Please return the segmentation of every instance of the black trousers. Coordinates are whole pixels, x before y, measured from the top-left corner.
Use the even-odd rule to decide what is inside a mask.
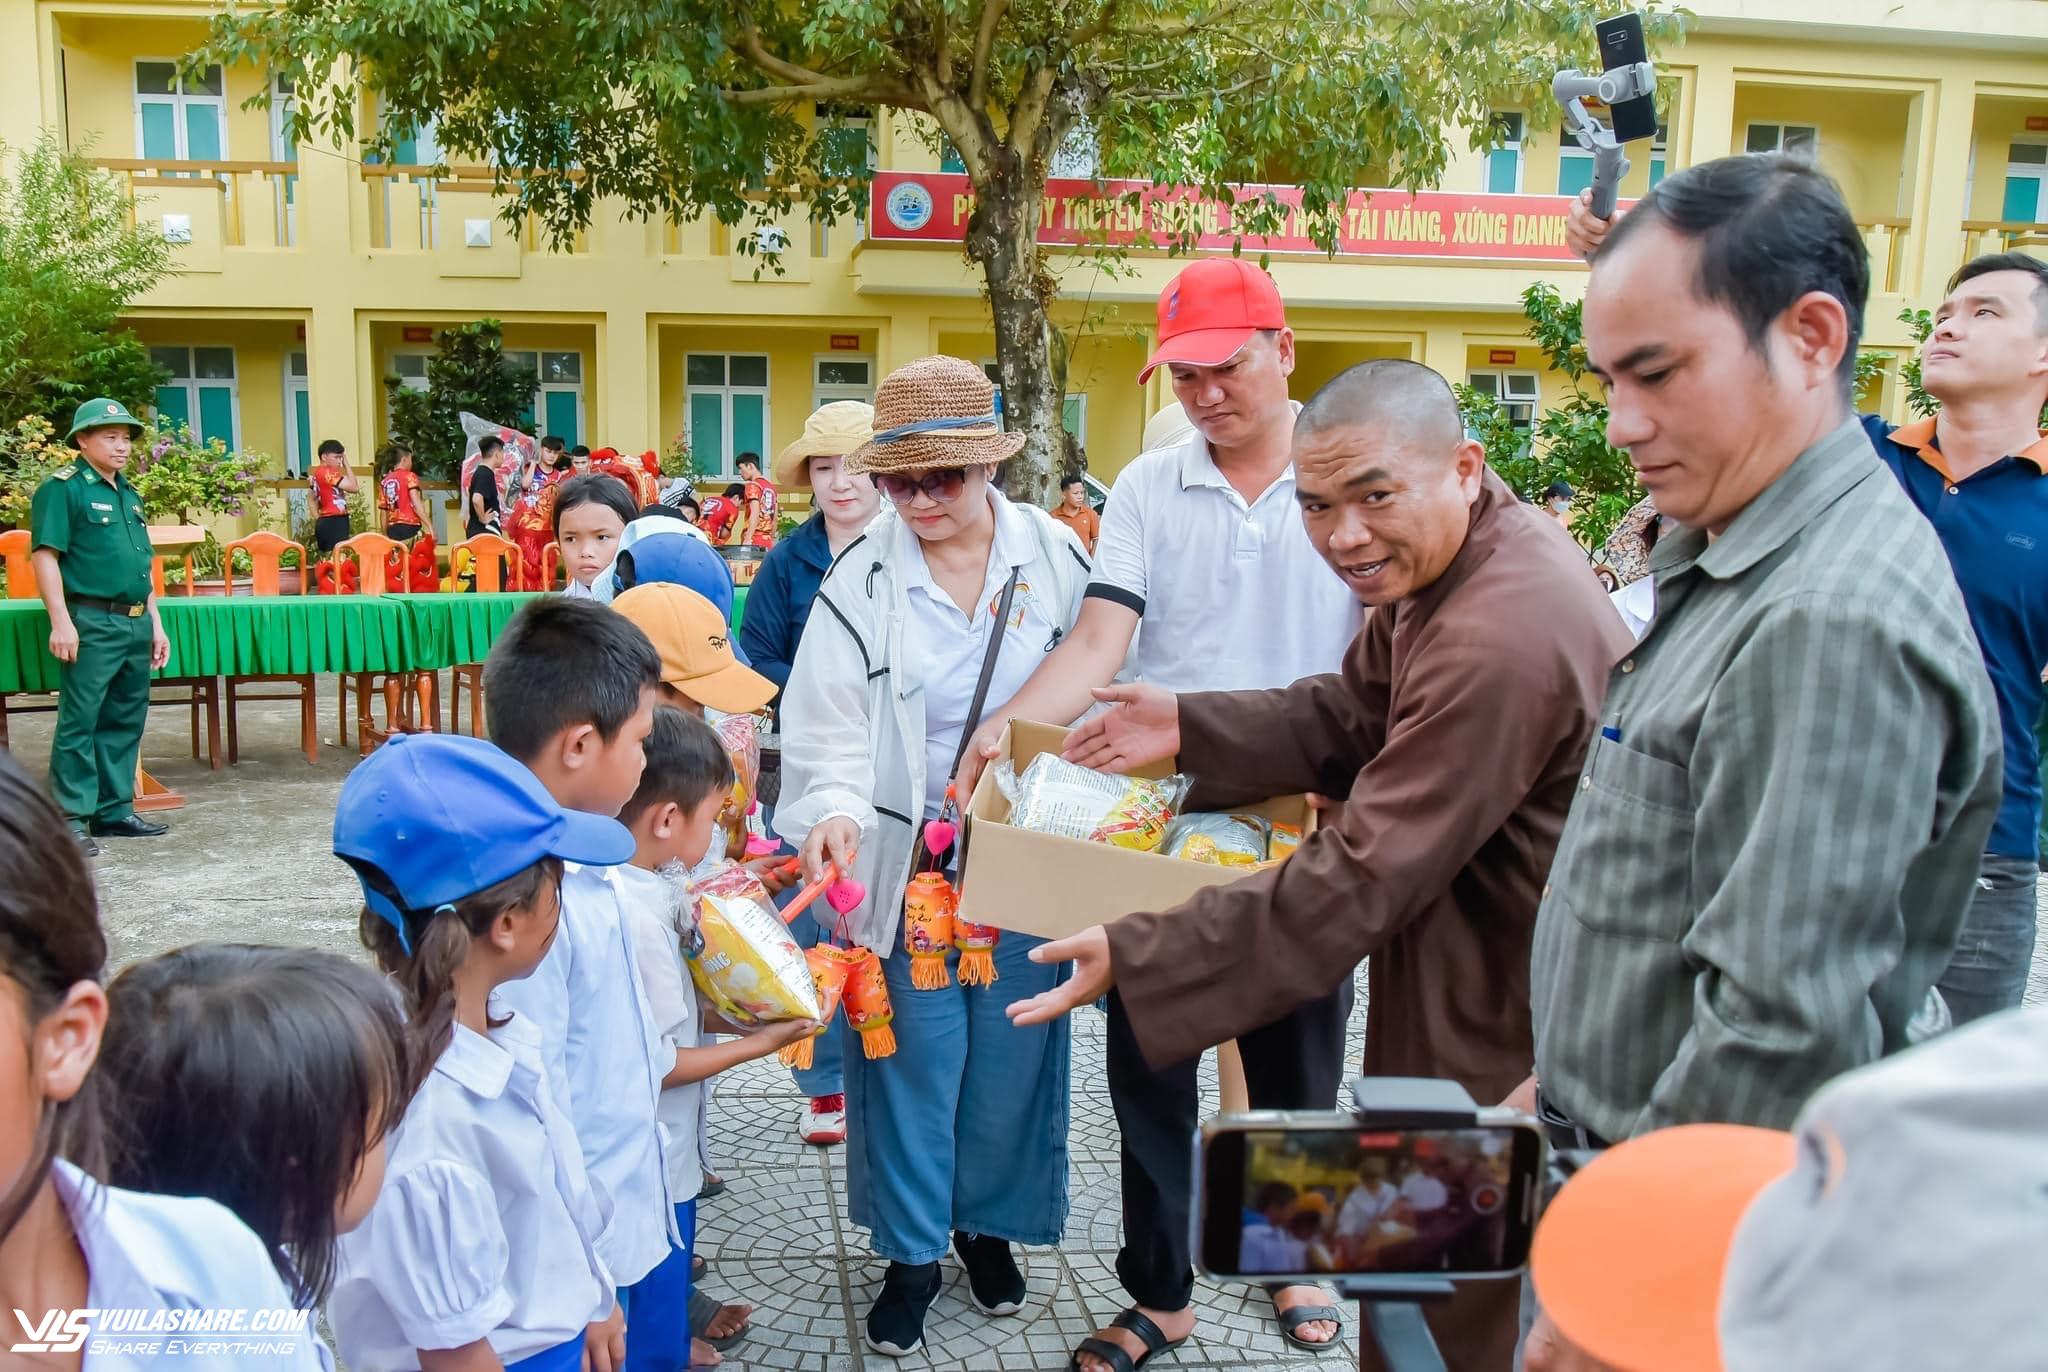
[[[321,516],[316,520],[315,527],[316,550],[323,554],[331,551],[351,536],[351,517],[347,514]]]
[[[1145,1064],[1118,993],[1111,991],[1108,1010],[1107,1071],[1111,1098],[1121,1132],[1121,1176],[1124,1243],[1115,1266],[1121,1283],[1136,1305],[1169,1312],[1186,1307],[1192,1298],[1191,1217],[1195,1184],[1192,1143],[1199,1120],[1198,1057],[1155,1072]],[[1352,1073],[1345,1054],[1345,1030],[1355,994],[1349,978],[1335,992],[1237,1040],[1252,1108],[1334,1110],[1340,1085]]]

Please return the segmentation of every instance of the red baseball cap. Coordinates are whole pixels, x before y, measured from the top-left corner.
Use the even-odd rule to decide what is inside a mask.
[[[1202,259],[1185,268],[1166,286],[1157,305],[1158,344],[1137,379],[1142,385],[1159,365],[1173,363],[1202,366],[1220,365],[1241,350],[1256,332],[1286,327],[1283,303],[1273,278],[1255,264],[1235,256]]]

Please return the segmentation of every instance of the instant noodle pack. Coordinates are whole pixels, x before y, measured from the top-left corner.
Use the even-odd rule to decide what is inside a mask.
[[[1161,763],[1122,776],[1074,766],[1058,755],[1069,730],[1013,719],[1003,738],[1003,754],[984,771],[966,807],[961,882],[955,918],[1044,937],[1061,937],[1141,910],[1168,910],[1207,886],[1227,882],[1287,858],[1314,827],[1314,811],[1304,795],[1280,797],[1218,813],[1182,812],[1192,782]]]

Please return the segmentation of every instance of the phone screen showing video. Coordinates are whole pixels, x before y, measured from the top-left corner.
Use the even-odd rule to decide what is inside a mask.
[[[1236,1273],[1244,1275],[1504,1272],[1526,1261],[1530,1188],[1541,1148],[1532,1131],[1513,1127],[1380,1131],[1373,1130],[1243,1131],[1240,1212],[1236,1217]],[[1220,1218],[1212,1207],[1209,1216],[1212,1228]]]

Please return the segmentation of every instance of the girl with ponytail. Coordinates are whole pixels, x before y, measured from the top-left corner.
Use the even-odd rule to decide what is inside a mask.
[[[625,1330],[610,1276],[593,1245],[603,1221],[557,1084],[547,1080],[538,1037],[522,1017],[493,1009],[493,992],[533,973],[558,930],[563,861],[606,867],[632,858],[630,832],[612,819],[563,809],[525,767],[491,744],[464,736],[397,735],[354,770],[341,791],[333,847],[363,886],[363,942],[406,994],[412,1098],[388,1142],[385,1183],[362,1226],[342,1236],[329,1313],[343,1361],[355,1372],[440,1367],[521,1369],[525,1372],[612,1372],[624,1362]]]

